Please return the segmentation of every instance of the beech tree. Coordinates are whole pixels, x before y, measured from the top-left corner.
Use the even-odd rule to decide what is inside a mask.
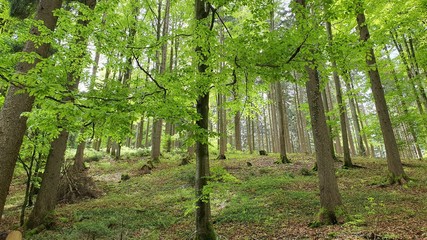
[[[196,202],[196,234],[195,239],[204,240],[212,240],[216,239],[216,235],[212,225],[211,218],[209,193],[205,193],[204,189],[207,185],[210,173],[209,162],[208,136],[209,114],[209,89],[210,85],[208,80],[209,76],[207,61],[209,57],[206,52],[209,52],[208,43],[196,45],[196,61],[199,74],[197,75],[198,80],[197,84],[201,87],[199,95],[196,102],[196,109],[201,118],[195,122],[199,129],[197,130],[196,151],[196,185],[195,183],[197,201]],[[207,21],[209,14],[214,14],[211,10],[211,5],[207,2],[203,0],[195,0],[195,12],[196,26],[198,37],[202,42],[208,40],[206,36],[212,28],[208,29]]]
[[[316,158],[318,171],[321,209],[319,215],[319,222],[326,224],[336,224],[339,220],[338,212],[342,206],[341,197],[339,193],[337,181],[335,173],[334,161],[330,147],[329,140],[330,139],[329,132],[327,127],[323,104],[320,91],[320,82],[316,62],[307,60],[305,67],[306,72],[308,76],[308,80],[306,83],[306,88],[310,114],[310,118],[314,139],[314,143],[316,151]],[[302,21],[308,17],[306,11],[306,4],[304,0],[295,0],[300,6],[296,6],[295,12],[299,17],[298,21]],[[316,49],[310,49],[313,54]],[[301,23],[301,30],[304,31],[304,29]]]
[[[371,83],[371,87],[380,124],[387,156],[388,167],[390,174],[389,179],[390,183],[402,183],[402,180],[407,180],[407,176],[404,172],[399,153],[391,122],[382,84],[375,57],[374,51],[372,47],[367,46],[366,54],[365,58]],[[370,36],[364,12],[363,1],[358,1],[356,7],[357,21],[360,35],[360,39],[364,44],[368,41]]]
[[[17,83],[9,86],[7,95],[0,113],[0,165],[2,166],[0,169],[0,216],[2,215],[5,203],[19,151],[26,128],[26,118],[20,114],[31,111],[35,98],[28,93],[23,86],[26,83]],[[27,73],[38,66],[36,65],[50,56],[51,52],[49,51],[50,43],[44,39],[42,45],[36,45],[33,41],[28,40],[25,45],[23,51],[27,53],[35,53],[39,56],[28,62],[21,62],[16,66],[17,78],[25,78]],[[34,19],[42,21],[48,30],[53,31],[56,25],[57,19],[53,12],[61,7],[63,1],[57,0],[41,0],[38,5]],[[47,35],[46,30],[41,30],[34,26],[29,32],[37,39],[40,39],[42,33]]]

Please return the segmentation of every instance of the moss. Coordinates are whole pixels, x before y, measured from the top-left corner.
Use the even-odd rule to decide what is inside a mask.
[[[209,223],[207,227],[207,232],[202,234],[203,233],[196,233],[195,240],[216,240],[217,238],[217,236],[215,232],[211,223]]]

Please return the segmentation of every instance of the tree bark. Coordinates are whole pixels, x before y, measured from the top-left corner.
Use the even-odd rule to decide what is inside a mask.
[[[280,82],[276,82],[274,87],[276,91],[276,99],[278,111],[279,119],[279,136],[280,156],[280,161],[283,163],[290,163],[290,161],[287,156],[286,151],[286,138],[285,129],[286,131],[285,124],[285,119],[284,106],[282,94],[282,88]]]
[[[64,154],[66,149],[66,145],[68,137],[68,131],[64,129],[57,138],[52,141],[47,159],[48,159],[45,168],[40,189],[34,207],[29,216],[28,220],[26,224],[26,229],[32,229],[44,224],[49,223],[50,219],[49,215],[52,214],[57,202],[57,198],[58,186],[60,179],[61,168],[64,160]]]
[[[241,132],[241,115],[240,111],[237,111],[234,117],[235,135],[235,146],[236,150],[241,151],[242,151],[242,147]]]
[[[219,153],[218,159],[222,159],[222,160],[226,159],[226,154],[225,156],[226,150],[227,141],[226,122],[226,113],[224,108],[225,96],[222,94],[218,93],[217,96],[217,107],[218,125],[218,129],[219,137],[218,141]]]
[[[217,238],[211,222],[210,198],[208,193],[204,193],[203,191],[208,182],[207,182],[210,175],[209,162],[208,134],[209,122],[209,85],[204,84],[201,86],[208,86],[200,94],[197,100],[196,108],[197,112],[200,116],[200,119],[196,121],[196,124],[201,131],[201,135],[197,137],[196,146],[196,172],[195,187],[197,200],[196,205],[196,228],[195,239],[200,240],[213,240]],[[201,21],[207,18],[210,13],[210,4],[204,0],[195,0],[195,19],[198,25],[204,24]],[[198,68],[199,75],[205,75],[208,68],[207,61],[208,57],[204,51],[202,51],[202,46],[197,45],[195,51],[199,57]],[[203,40],[208,41],[208,38]],[[201,81],[205,80],[204,77]]]
[[[319,213],[319,221],[324,224],[336,224],[338,221],[337,210],[342,207],[341,197],[339,193],[337,181],[335,174],[334,160],[331,152],[329,140],[330,138],[326,122],[326,118],[322,101],[320,89],[320,83],[317,69],[315,63],[308,61],[305,67],[309,80],[306,83],[306,88],[313,134],[316,153],[316,159],[319,179],[320,201],[321,209]],[[302,17],[299,21],[305,20],[307,18],[305,10],[306,7],[305,0],[296,0],[296,2],[302,6]]]
[[[351,160],[347,132],[346,112],[346,108],[343,102],[342,95],[341,85],[339,76],[337,72],[336,67],[337,67],[335,59],[332,59],[331,64],[331,65],[333,69],[333,76],[335,87],[337,100],[339,109],[340,119],[341,132],[343,145],[344,165],[346,167],[352,167],[353,165]],[[333,38],[331,26],[331,23],[327,21],[326,24],[326,28],[328,36],[329,44],[331,47],[333,43]]]
[[[11,85],[10,86],[0,113],[0,202],[0,223],[13,174],[20,148],[26,128],[26,117],[21,116],[22,113],[31,111],[34,101],[34,97],[29,95],[26,91],[21,91],[23,87]],[[38,6],[35,19],[42,21],[47,28],[53,31],[56,25],[57,19],[53,14],[53,11],[60,8],[62,4],[62,0],[41,0]],[[23,62],[19,63],[16,68],[17,73],[21,74],[25,74],[35,67],[42,59],[50,56],[52,52],[49,52],[50,44],[42,44],[37,46],[31,41],[27,41],[23,51],[29,53],[35,53],[42,58],[36,58],[33,63]],[[40,33],[36,27],[32,27],[30,34],[38,36]]]
[[[151,158],[153,162],[158,162],[160,161],[161,147],[161,139],[163,124],[163,120],[161,119],[157,119],[157,120],[153,122],[152,135],[152,141]]]
[[[329,133],[326,122],[326,119],[320,92],[320,84],[317,72],[317,69],[313,69],[307,65],[306,69],[309,79],[306,85],[311,121],[315,147],[319,181],[321,210],[319,216],[320,222],[327,224],[334,224],[338,222],[336,212],[342,204],[335,174],[334,160],[330,148],[331,146],[328,140],[328,137],[330,139]]]
[[[142,116],[138,124],[137,131],[137,135],[136,139],[135,148],[137,148],[137,149],[142,147],[143,134],[144,126],[144,119]]]
[[[351,75],[350,71],[348,74],[348,78],[346,82],[347,93],[348,91],[349,93],[349,100],[351,115],[352,115],[353,125],[355,130],[358,143],[359,150],[359,155],[364,156],[366,156],[366,149],[364,145],[362,136],[361,131],[361,127],[359,123],[359,117],[356,110],[357,110],[357,106],[355,102],[355,96],[353,92],[353,88],[351,87],[351,83],[352,79],[350,73]]]
[[[390,183],[402,183],[402,180],[406,180],[407,178],[401,162],[397,144],[393,131],[393,129],[389,114],[379,73],[376,62],[374,51],[372,47],[368,47],[366,54],[366,64],[368,68],[369,77],[371,82],[371,87],[375,102],[377,112],[379,119],[387,156],[388,169],[390,173],[389,179]],[[367,42],[370,37],[368,27],[365,20],[364,10],[360,1],[357,3],[357,20],[360,36],[360,41]]]
[[[79,143],[79,144],[76,151],[75,158],[73,166],[74,169],[78,171],[81,171],[85,169],[84,160],[84,152],[86,144],[86,143],[84,140]]]
[[[66,150],[69,132],[63,127],[59,136],[52,141],[51,144],[43,176],[40,190],[34,207],[29,216],[26,226],[27,229],[32,229],[37,227],[50,221],[49,216],[52,214],[57,202],[58,196],[58,190],[61,173],[61,168],[63,164]],[[81,67],[79,60],[84,58],[85,51],[83,51],[82,55],[70,65],[76,68],[67,74],[67,90],[71,92],[76,90],[80,81]],[[76,45],[87,45],[88,36],[80,35],[76,37]],[[92,10],[96,7],[96,0],[90,0],[84,3]],[[89,21],[79,21],[80,27],[86,27]],[[64,98],[65,101],[74,101],[72,95]],[[63,119],[59,119],[60,122]],[[84,150],[84,144],[82,150]],[[82,161],[83,169],[84,165]]]

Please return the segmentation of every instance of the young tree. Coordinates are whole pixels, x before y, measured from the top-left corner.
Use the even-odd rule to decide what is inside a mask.
[[[9,86],[8,92],[2,109],[0,113],[0,165],[2,166],[0,169],[0,216],[2,215],[5,203],[19,151],[26,128],[26,120],[28,119],[20,114],[31,111],[35,98],[28,93],[23,86],[14,84]],[[33,62],[20,62],[16,68],[17,75],[25,75],[45,58],[49,57],[52,53],[50,50],[50,43],[45,40],[43,44],[37,45],[29,39],[26,43],[23,51],[29,53],[33,53],[41,57],[35,58]],[[60,8],[62,4],[62,0],[41,0],[38,5],[35,17],[35,20],[42,21],[46,28],[52,31],[56,28],[57,17],[53,15],[53,11]],[[37,38],[41,35],[38,28],[34,26],[29,32]]]

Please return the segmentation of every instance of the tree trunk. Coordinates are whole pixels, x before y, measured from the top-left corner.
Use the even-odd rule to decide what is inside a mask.
[[[276,82],[274,87],[276,91],[276,99],[278,111],[279,119],[279,136],[280,156],[280,161],[283,163],[290,163],[290,161],[287,156],[286,151],[286,138],[285,129],[286,131],[285,124],[286,120],[285,122],[284,104],[282,94],[283,94],[282,89],[280,82]]]
[[[147,149],[150,145],[149,137],[150,129],[151,125],[150,127],[150,119],[148,116],[147,120],[147,124],[145,138],[145,146]]]
[[[334,224],[338,222],[336,212],[342,204],[335,175],[334,159],[332,155],[331,146],[329,141],[330,137],[326,122],[326,119],[320,92],[320,84],[317,72],[317,69],[313,69],[306,65],[306,70],[310,79],[306,84],[307,93],[310,113],[312,129],[316,154],[319,181],[320,195],[320,199],[322,210],[320,211],[319,218],[320,222],[327,224]]]
[[[163,124],[163,120],[161,119],[159,119],[154,122],[153,121],[152,136],[152,141],[151,158],[153,162],[158,162],[160,161],[161,147],[161,139]]]
[[[357,106],[355,102],[355,96],[353,92],[353,88],[351,87],[351,83],[352,79],[350,73],[351,75],[350,71],[348,74],[348,78],[346,82],[347,93],[348,92],[350,92],[348,101],[349,100],[351,115],[352,115],[353,125],[356,132],[357,142],[358,140],[359,154],[362,156],[366,156],[366,149],[364,145],[361,132],[361,128],[359,122],[359,117],[356,110],[357,110]]]
[[[140,122],[138,124],[137,131],[137,135],[136,139],[135,148],[142,148],[143,133],[144,127],[144,119],[145,118],[141,117]]]
[[[241,132],[241,115],[240,111],[237,111],[234,117],[235,135],[235,146],[236,150],[241,151],[242,151],[242,147]]]
[[[389,179],[391,183],[402,183],[402,179],[408,179],[404,172],[400,157],[389,114],[380,77],[377,66],[374,51],[370,46],[366,53],[366,62],[371,83],[371,87],[375,102],[377,112],[379,119],[385,145],[387,157],[388,169],[390,173]],[[360,2],[358,2],[357,9],[357,22],[360,33],[360,40],[365,43],[370,37],[367,25],[365,19],[364,10]]]
[[[84,160],[84,152],[86,144],[86,142],[85,141],[81,141],[78,146],[76,151],[75,158],[73,166],[73,168],[77,170],[77,171],[81,171],[85,169]]]
[[[250,154],[253,154],[253,150],[252,133],[251,120],[248,116],[246,119],[247,134],[247,138],[248,148]]]
[[[21,116],[22,113],[31,111],[34,101],[34,97],[30,95],[19,86],[10,85],[0,113],[0,202],[0,223],[14,170],[21,145],[26,128],[26,117]],[[41,0],[38,6],[35,19],[42,21],[47,28],[53,31],[56,25],[57,19],[53,14],[53,11],[60,8],[62,4],[62,0]],[[45,59],[51,55],[50,49],[50,44],[42,44],[37,46],[31,41],[26,42],[23,52],[34,53]],[[42,60],[37,57],[33,63],[22,62],[17,65],[16,70],[19,74],[25,74],[35,67],[37,63]],[[38,37],[40,33],[36,27],[32,27],[29,33]]]
[[[318,73],[316,67],[312,68],[311,66],[315,66],[314,62],[307,62],[305,69],[309,79],[306,83],[306,88],[313,134],[316,153],[316,158],[318,171],[320,195],[320,201],[321,209],[319,213],[319,221],[324,224],[334,224],[338,222],[337,212],[342,205],[341,198],[338,188],[337,180],[335,174],[334,160],[331,152],[329,140],[330,138],[326,122],[326,118],[322,101],[320,89],[320,83]],[[296,2],[305,8],[305,0],[296,0]],[[298,21],[307,19],[305,9],[302,9],[302,19]]]
[[[60,134],[56,139],[52,141],[47,159],[47,161],[42,179],[43,179],[41,185],[34,207],[29,216],[28,220],[26,224],[26,229],[33,229],[43,224],[49,224],[50,218],[49,216],[52,214],[57,202],[58,187],[60,179],[61,168],[64,161],[64,154],[66,149],[66,145],[68,137],[68,131],[62,130]]]
[[[332,59],[331,64],[333,71],[333,76],[335,87],[337,100],[339,109],[341,130],[343,146],[344,164],[345,167],[352,167],[353,165],[350,156],[350,152],[347,133],[347,128],[346,115],[345,117],[346,112],[346,108],[343,102],[342,95],[341,85],[340,81],[339,76],[336,69],[336,63],[335,59]],[[331,23],[327,21],[326,23],[326,27],[329,41],[329,45],[332,46],[333,42],[333,38],[331,26]]]
[[[321,94],[323,97],[323,101],[322,101],[324,108],[326,120],[327,122],[331,120],[330,119],[328,115],[326,115],[330,110],[329,104],[328,103],[328,99],[326,94],[326,90],[325,88],[322,92],[321,90]],[[338,161],[337,157],[336,157],[334,148],[333,144],[332,133],[331,125],[330,127],[328,123],[327,126],[327,131],[328,129],[330,140],[326,139],[324,140],[328,140],[330,145],[329,149],[331,150],[331,155],[332,155],[334,160],[337,161]]]
[[[69,132],[63,128],[59,136],[51,142],[50,150],[47,159],[40,190],[34,207],[29,217],[26,227],[29,229],[35,228],[50,221],[49,215],[53,214],[58,198],[58,190],[61,173],[61,168],[63,164],[66,150]],[[75,60],[74,59],[71,65],[76,68],[67,74],[67,90],[71,92],[75,91],[78,87],[80,80],[79,76],[82,70],[79,60],[84,58],[85,50],[80,57]],[[76,45],[87,45],[88,36],[81,35],[76,36]],[[96,0],[90,0],[85,3],[92,11],[96,5]],[[79,26],[85,28],[89,21],[78,21]],[[72,96],[63,98],[66,102],[74,100]],[[82,163],[82,164],[84,168],[84,163]]]
[[[196,205],[196,227],[195,240],[214,240],[217,238],[210,219],[211,215],[209,194],[203,192],[204,188],[208,183],[208,179],[210,174],[209,163],[208,133],[209,121],[209,90],[207,86],[207,89],[202,89],[197,100],[196,108],[197,112],[200,116],[200,119],[196,121],[196,124],[201,131],[200,136],[197,136],[196,147],[196,172],[195,187],[197,200]],[[205,19],[209,16],[210,10],[209,3],[203,0],[195,0],[195,17],[197,25],[203,24],[201,20]],[[199,75],[205,75],[208,68],[206,64],[208,57],[200,45],[197,45],[195,51],[199,57],[198,68]],[[209,40],[205,39],[203,40],[207,41]]]
[[[219,154],[218,159],[222,159],[222,160],[226,159],[226,154],[225,156],[226,150],[227,141],[226,122],[226,113],[224,107],[225,97],[224,95],[219,93],[218,95],[217,93],[217,107],[218,125],[219,141],[218,139]]]

